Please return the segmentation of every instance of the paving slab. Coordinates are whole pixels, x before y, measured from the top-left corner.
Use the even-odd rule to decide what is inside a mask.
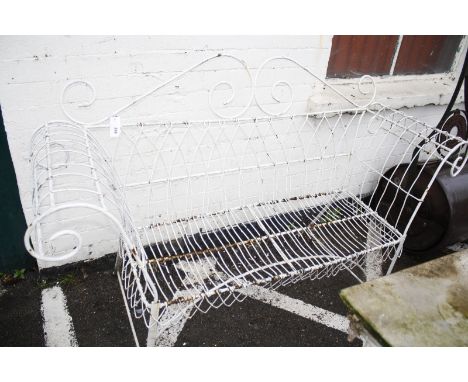
[[[384,345],[399,346],[468,346],[468,250],[464,250],[404,270],[382,278],[347,288],[340,293],[341,297],[363,326],[379,342]]]

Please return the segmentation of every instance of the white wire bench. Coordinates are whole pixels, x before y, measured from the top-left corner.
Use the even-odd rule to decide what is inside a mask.
[[[370,100],[361,106],[292,59],[279,57],[265,61],[253,79],[245,62],[234,57],[217,55],[181,72],[102,119],[92,122],[80,122],[67,111],[66,92],[78,84],[95,91],[87,81],[75,81],[66,86],[61,103],[68,120],[47,122],[32,136],[31,161],[33,173],[33,219],[25,235],[25,244],[32,255],[43,261],[64,261],[90,248],[96,240],[118,241],[119,270],[128,303],[136,317],[142,317],[147,325],[166,325],[180,316],[231,304],[244,298],[238,289],[253,284],[273,288],[304,279],[331,276],[344,269],[358,277],[354,269],[362,269],[368,256],[378,256],[382,261],[391,258],[390,272],[399,254],[411,223],[441,166],[451,166],[454,177],[466,163],[466,141],[445,130],[431,127],[403,113],[374,102],[375,84],[367,75],[359,84],[359,91],[368,80],[374,92],[368,92]],[[173,85],[217,60],[231,61],[244,73],[247,85],[235,94],[233,85],[217,79],[207,94],[215,118],[198,120],[166,120],[127,114],[133,107]],[[300,70],[351,107],[319,112],[294,112],[294,107],[307,104],[294,102],[292,82],[277,81],[272,88],[270,103],[261,101],[265,89],[261,73],[283,73],[279,63],[286,64],[285,71]],[[438,167],[431,179],[423,181],[421,176],[426,166]],[[292,96],[286,103],[280,99],[281,88]],[[232,114],[220,114],[218,105],[226,107]],[[217,99],[218,94],[229,97],[223,102]],[[237,95],[243,100],[236,104]]]

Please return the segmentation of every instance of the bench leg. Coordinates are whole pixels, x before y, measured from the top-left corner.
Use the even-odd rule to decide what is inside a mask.
[[[114,274],[119,274],[120,271],[122,266],[122,260],[121,256],[117,253],[114,267]]]
[[[147,342],[147,346],[157,346],[157,341],[159,333],[158,334],[159,328],[158,318],[159,316],[159,303],[156,302],[151,305],[151,307],[150,324],[148,330]]]
[[[171,305],[166,308],[167,309],[164,313],[166,320],[177,315],[178,317],[173,319],[167,326],[162,327],[153,317],[158,317],[159,311],[159,307],[157,303],[152,305],[152,312],[150,322],[150,326],[148,331],[147,344],[148,347],[156,346],[165,347],[170,347],[174,346],[180,333],[183,329],[186,322],[190,316],[195,306],[195,304],[191,302],[182,303]],[[179,315],[180,309],[184,309],[186,314]]]
[[[365,277],[366,281],[373,280],[382,276],[382,255],[381,250],[372,251],[366,255],[365,264]],[[378,224],[370,223],[368,232],[367,237],[367,248],[371,248],[377,243],[381,243],[382,240]]]
[[[392,272],[395,265],[396,261],[399,257],[403,249],[404,238],[398,246],[393,257],[390,265],[386,273],[388,275]]]

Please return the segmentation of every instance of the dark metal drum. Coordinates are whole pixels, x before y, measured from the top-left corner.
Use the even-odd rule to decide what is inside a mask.
[[[450,167],[446,166],[441,169],[413,221],[408,231],[404,246],[405,253],[416,255],[434,255],[448,245],[468,239],[468,165],[455,177],[450,176]],[[413,210],[417,204],[416,200],[409,203],[404,203],[404,198],[408,196],[399,190],[389,182],[381,180],[372,200],[371,204],[381,216],[386,216],[390,223],[398,228],[406,226]],[[424,167],[424,169],[413,186],[412,193],[421,197],[438,166],[438,161]],[[385,177],[397,184],[405,181],[404,177],[408,175],[408,165],[401,165],[387,171]],[[405,209],[401,210],[401,205],[405,205]]]

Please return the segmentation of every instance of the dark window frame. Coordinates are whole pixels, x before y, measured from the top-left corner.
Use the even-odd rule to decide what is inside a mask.
[[[417,75],[440,74],[452,72],[457,62],[458,53],[463,47],[463,36],[413,36],[407,35],[395,36],[355,36],[349,35],[345,36],[335,35],[333,37],[331,50],[327,68],[327,78],[356,78],[366,74],[377,76],[398,76]]]

